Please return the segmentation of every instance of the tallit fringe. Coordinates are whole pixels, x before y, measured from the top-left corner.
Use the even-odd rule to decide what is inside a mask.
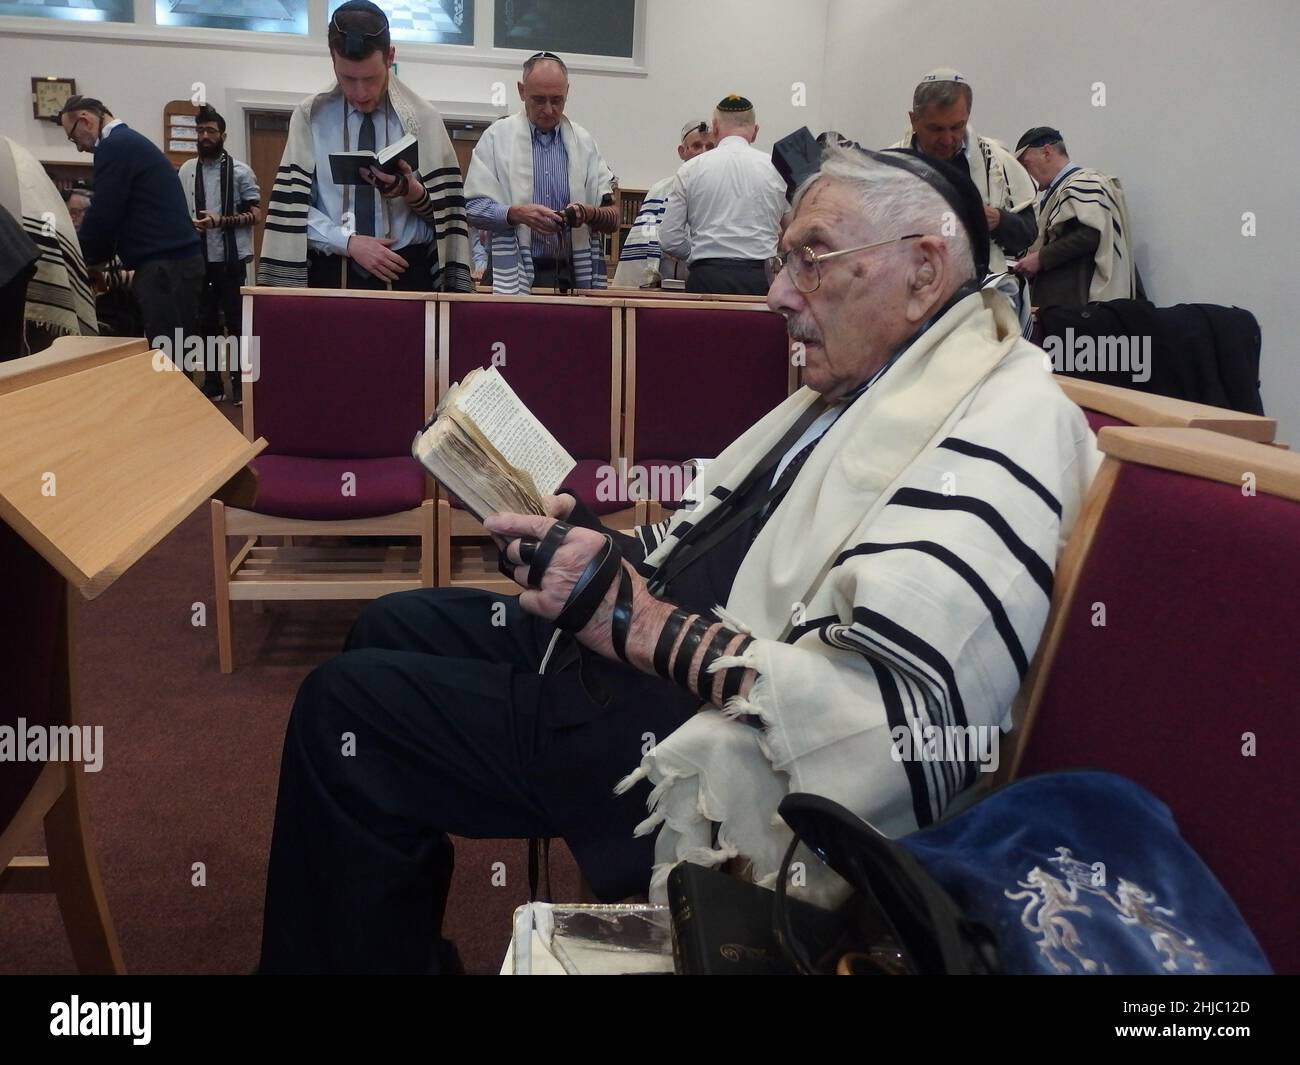
[[[644,767],[640,767],[623,778],[616,784],[613,793],[616,797],[624,794],[642,780],[648,778],[648,772]]]
[[[714,607],[713,611],[717,618],[730,628],[745,635],[753,635],[753,631],[750,627],[721,605]]]
[[[641,822],[634,828],[633,833],[634,837],[641,837],[649,834],[652,832],[667,819],[667,815],[665,811],[656,810],[648,817]]]
[[[723,670],[735,667],[742,667],[752,669],[757,669],[757,659],[751,652],[741,655],[735,655],[721,656],[708,665],[707,672],[713,674]]]

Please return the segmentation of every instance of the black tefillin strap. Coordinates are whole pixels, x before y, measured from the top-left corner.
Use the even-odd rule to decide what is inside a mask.
[[[578,579],[553,623],[562,630],[575,633],[586,627],[617,579],[618,583],[611,621],[611,638],[614,651],[623,662],[628,662],[626,647],[632,618],[633,598],[632,583],[620,551],[611,535],[605,534],[603,547],[590,561]],[[530,538],[520,538],[520,561],[528,565],[527,583],[530,588],[540,588],[542,579],[558,548],[574,526],[557,520],[540,542]],[[513,570],[503,552],[499,565],[501,572],[513,580]]]

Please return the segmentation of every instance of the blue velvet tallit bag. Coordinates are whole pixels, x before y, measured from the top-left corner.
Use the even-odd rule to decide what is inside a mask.
[[[1111,773],[1082,771],[1047,774],[1012,783],[949,819],[899,840],[889,840],[842,807],[821,797],[795,794],[784,799],[779,810],[801,841],[858,890],[852,905],[871,909],[877,928],[881,917],[910,972],[1045,974],[1270,973],[1268,963],[1239,911],[1205,864],[1180,836],[1169,809],[1139,785]],[[775,921],[778,939],[805,972],[812,968],[782,918],[784,892],[779,887]]]

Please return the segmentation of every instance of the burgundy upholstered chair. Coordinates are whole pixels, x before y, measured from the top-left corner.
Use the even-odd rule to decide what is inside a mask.
[[[430,481],[411,453],[412,439],[433,410],[436,303],[424,296],[364,296],[295,290],[261,291],[245,296],[245,333],[258,339],[258,377],[244,389],[244,430],[249,439],[266,437],[268,449],[252,463],[258,479],[257,499],[251,510],[235,509],[213,500],[214,561],[221,670],[232,670],[230,600],[235,599],[364,599],[434,583],[434,507]],[[419,555],[406,547],[301,546],[294,537],[420,537]],[[227,536],[245,538],[233,561],[227,560]],[[285,536],[283,547],[258,544],[263,536]]]
[[[578,463],[563,485],[589,505],[610,527],[627,528],[635,522],[634,509],[598,488],[610,482],[620,448],[622,385],[622,311],[618,301],[596,298],[530,296],[485,298],[450,296],[439,301],[439,396],[473,369],[495,365],[522,401]],[[444,492],[439,490],[438,555],[439,585],[473,586],[514,593],[520,589],[497,572],[495,549],[477,521]]]
[[[102,888],[82,797],[78,762],[14,762],[0,765],[0,893],[55,893],[78,970],[84,973],[124,972],[120,949]],[[29,729],[74,725],[75,719],[68,668],[68,583],[6,524],[0,520],[0,572],[4,572],[4,608],[0,612],[0,675],[5,678],[5,697],[0,702],[0,726],[15,728],[20,717]],[[18,857],[19,851],[43,827],[47,857]]]
[[[1295,618],[1300,591],[1300,455],[1199,429],[1106,428],[1098,438],[1106,459],[1058,569],[1057,590],[1039,654],[1025,684],[1023,711],[1017,709],[1016,749],[1002,757],[1010,776],[1073,768],[1105,769],[1130,777],[1170,806],[1183,835],[1223,883],[1278,971],[1300,972],[1300,932],[1293,911],[1300,833],[1295,767],[1300,748],[1294,719],[1300,680]]]
[[[737,437],[790,395],[798,386],[797,369],[792,365],[784,319],[760,303],[671,303],[648,301],[627,301],[627,364],[626,457],[632,478],[637,470],[654,491],[649,518],[660,518],[659,508],[674,509],[680,505],[680,488],[684,483],[683,462],[695,458],[714,458]]]

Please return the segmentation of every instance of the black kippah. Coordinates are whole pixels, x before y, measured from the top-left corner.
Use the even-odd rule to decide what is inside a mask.
[[[722,99],[717,106],[717,110],[721,112],[743,112],[753,110],[753,104],[745,97],[735,94],[730,94]]]

